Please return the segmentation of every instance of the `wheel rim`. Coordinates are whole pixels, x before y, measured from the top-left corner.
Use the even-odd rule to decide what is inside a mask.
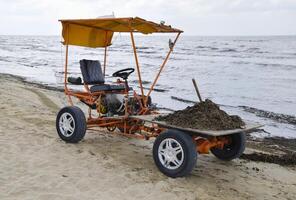
[[[75,126],[75,122],[73,117],[69,112],[68,114],[67,112],[62,114],[59,120],[59,126],[60,132],[61,132],[63,136],[68,137],[72,136],[73,132],[74,134]]]
[[[173,170],[178,168],[182,165],[184,158],[184,152],[182,147],[180,143],[176,140],[171,138],[166,138],[168,139],[164,139],[160,144],[158,150],[158,156],[160,161],[163,166],[169,169]]]

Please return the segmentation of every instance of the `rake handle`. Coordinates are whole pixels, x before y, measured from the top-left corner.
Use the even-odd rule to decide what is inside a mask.
[[[196,83],[195,79],[192,79],[193,84],[195,89],[200,102],[202,102],[202,100],[201,96],[199,92],[199,90]]]

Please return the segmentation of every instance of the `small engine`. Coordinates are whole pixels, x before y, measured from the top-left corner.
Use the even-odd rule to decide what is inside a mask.
[[[124,115],[125,113],[125,96],[122,94],[106,94],[97,100],[96,105],[97,112],[101,114],[105,115],[109,117],[116,115]],[[131,92],[128,96],[128,103],[129,113],[132,114],[137,114],[140,110],[140,104],[133,95]],[[148,104],[148,108],[152,106],[151,100],[151,97],[149,96],[147,104]]]
[[[125,110],[124,95],[120,94],[107,94],[98,99],[96,103],[97,112],[102,113],[100,114],[105,114],[108,116],[119,115],[123,115]]]

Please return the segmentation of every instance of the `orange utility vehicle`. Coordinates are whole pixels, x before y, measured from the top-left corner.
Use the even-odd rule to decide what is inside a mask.
[[[59,112],[56,119],[56,127],[58,134],[62,140],[71,143],[76,143],[83,139],[87,130],[96,127],[106,128],[110,132],[126,136],[145,139],[156,138],[153,147],[153,156],[155,163],[161,172],[170,177],[181,177],[190,173],[196,164],[197,155],[211,152],[220,159],[225,160],[231,160],[238,157],[243,153],[245,146],[245,132],[253,130],[259,126],[247,123],[245,128],[232,130],[220,131],[209,131],[177,127],[153,119],[159,114],[152,105],[150,96],[167,62],[180,35],[183,31],[172,27],[163,23],[159,24],[136,17],[129,17],[127,18],[72,19],[60,20],[63,29],[62,31],[63,43],[66,48],[66,53],[64,73],[64,83],[65,93],[68,99],[69,106],[62,108]],[[141,70],[137,54],[137,50],[134,38],[134,33],[150,34],[155,33],[169,33],[177,35],[173,41],[169,40],[168,52],[156,75],[148,92],[145,95],[142,81]],[[113,77],[118,77],[115,84],[105,84],[105,74],[107,63],[107,52],[115,32],[129,33],[136,66],[136,70],[140,92],[138,93],[128,85],[128,78],[135,70],[134,68],[128,68],[117,71],[113,73]],[[80,67],[83,79],[79,78],[68,77],[68,49],[70,45],[73,45],[92,48],[103,48],[104,52],[103,68],[98,60],[80,60]],[[76,98],[85,104],[88,108],[88,112],[87,116],[79,107],[73,105],[73,98]],[[84,91],[77,91],[68,87],[68,84],[80,84],[84,86]]]

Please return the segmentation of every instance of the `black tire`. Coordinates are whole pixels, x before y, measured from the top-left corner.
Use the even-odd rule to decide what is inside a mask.
[[[73,106],[68,106],[70,107],[65,107],[60,110],[57,116],[56,121],[56,129],[60,138],[65,141],[69,143],[76,143],[80,141],[84,138],[87,126],[86,124],[86,120],[85,116],[83,112],[80,108]],[[69,120],[72,116],[72,121],[69,123],[68,128],[70,125],[73,131],[69,130],[68,130],[67,126],[65,129],[62,125],[60,127],[60,123],[63,124],[61,121],[63,121],[62,117],[66,117]]]
[[[224,147],[223,149],[217,148],[211,148],[211,152],[218,158],[222,160],[229,161],[240,157],[243,153],[245,149],[246,137],[244,133],[238,133],[230,135],[226,136],[229,137],[230,137],[231,143],[229,144],[224,145]]]
[[[154,161],[159,170],[164,174],[168,176],[173,178],[186,176],[187,175],[192,171],[196,164],[197,158],[196,144],[195,144],[193,140],[190,136],[183,132],[171,129],[169,129],[163,133],[158,136],[155,141],[153,147],[153,155]],[[174,139],[171,141],[176,141],[180,144],[175,143],[175,146],[181,146],[183,153],[184,158],[180,165],[177,167],[177,165],[173,166],[168,166],[171,167],[176,167],[178,168],[172,169],[171,169],[167,167],[162,163],[166,156],[160,154],[159,151],[164,147],[161,147],[163,141],[164,142],[168,140],[166,139]],[[178,152],[175,156],[175,157],[180,156]],[[173,164],[173,162],[169,161],[168,164]]]

